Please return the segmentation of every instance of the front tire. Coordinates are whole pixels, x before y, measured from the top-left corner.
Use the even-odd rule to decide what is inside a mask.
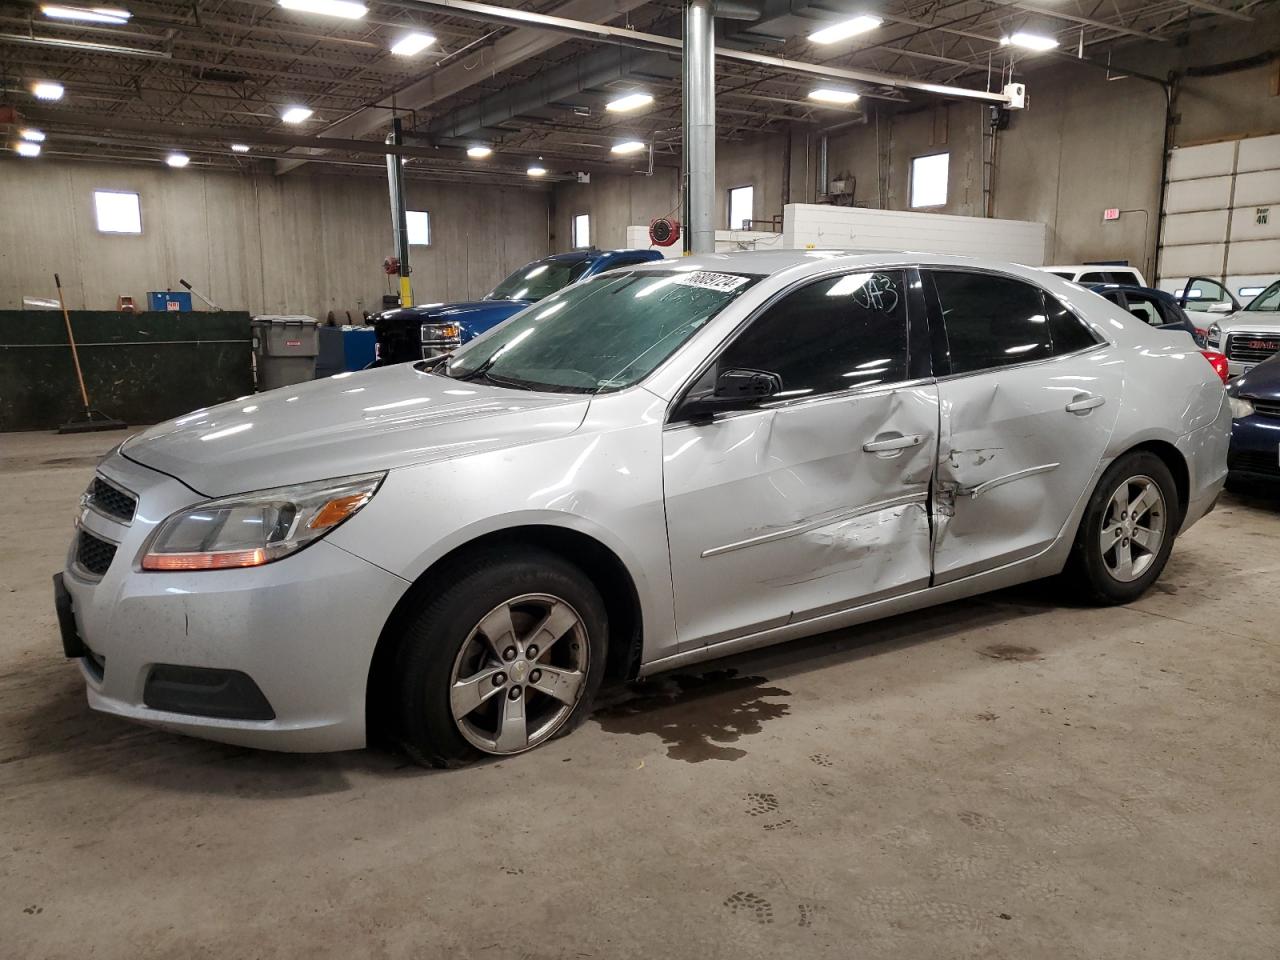
[[[1157,455],[1142,451],[1123,455],[1103,474],[1083,514],[1064,576],[1068,585],[1098,606],[1123,604],[1138,599],[1158,579],[1166,565],[1182,520],[1176,485],[1167,465]]]
[[[410,621],[397,652],[398,722],[401,743],[412,759],[427,766],[458,767],[486,755],[507,756],[522,753],[571,730],[586,716],[604,675],[609,621],[599,592],[581,570],[557,555],[537,548],[499,548],[479,555],[464,563],[429,603]]]

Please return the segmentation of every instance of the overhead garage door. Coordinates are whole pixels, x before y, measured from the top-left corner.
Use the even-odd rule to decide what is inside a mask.
[[[1254,292],[1280,277],[1280,134],[1173,149],[1169,158],[1169,181],[1164,203],[1157,286],[1170,291],[1180,290],[1189,276],[1205,276],[1222,281],[1244,303]]]

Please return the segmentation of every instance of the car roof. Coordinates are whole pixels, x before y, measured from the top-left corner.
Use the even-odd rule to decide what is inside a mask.
[[[919,264],[929,266],[947,266],[970,267],[1012,273],[1040,283],[1057,280],[1038,268],[985,258],[911,251],[810,249],[802,250],[764,250],[701,254],[637,265],[634,270],[655,271],[665,269],[718,271],[769,276],[785,272],[820,273],[833,267],[868,268]]]
[[[1091,271],[1127,271],[1137,274],[1139,269],[1131,265],[1113,264],[1065,264],[1061,265],[1046,265],[1038,268],[1045,271],[1072,271],[1076,272]]]

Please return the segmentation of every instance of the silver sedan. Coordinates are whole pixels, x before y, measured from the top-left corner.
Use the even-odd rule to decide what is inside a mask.
[[[1105,605],[1135,600],[1160,576],[1177,536],[1212,508],[1224,481],[1231,418],[1219,377],[1184,335],[1154,331],[1097,296],[1039,270],[957,257],[794,251],[704,256],[607,273],[545,299],[447,358],[324,379],[197,411],[134,436],[104,460],[83,500],[65,570],[54,579],[65,653],[81,666],[92,708],[193,735],[272,749],[312,751],[362,747],[370,723],[385,724],[416,760],[444,766],[527,750],[579,723],[605,676],[634,677],[1065,572],[1074,594]]]

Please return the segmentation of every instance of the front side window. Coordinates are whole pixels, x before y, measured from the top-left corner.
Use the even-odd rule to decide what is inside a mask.
[[[963,373],[1000,367],[1049,357],[1052,352],[1051,337],[1040,288],[1023,281],[976,272],[933,271],[933,277],[942,312],[947,337],[952,373]]]
[[[783,389],[770,399],[810,396],[907,379],[908,357],[907,297],[903,271],[893,270],[852,273],[811,283],[770,306],[718,358],[716,374],[732,369],[760,370],[779,374]]]
[[[1276,281],[1254,298],[1244,309],[1248,311],[1275,311],[1280,310],[1280,281]]]
[[[560,291],[471,342],[449,360],[443,375],[462,380],[481,379],[514,388],[576,393],[596,393],[622,389],[642,380],[708,321],[760,279],[756,276],[700,271],[628,272],[607,272]]]
[[[565,260],[547,259],[528,264],[511,274],[486,295],[485,299],[496,300],[538,301],[577,281],[585,274],[591,263],[590,259]]]
[[[94,200],[97,230],[104,233],[141,234],[140,198],[136,192],[94,191]]]
[[[914,208],[944,206],[947,200],[949,169],[949,154],[942,153],[914,158],[911,162],[910,187],[910,206]]]

